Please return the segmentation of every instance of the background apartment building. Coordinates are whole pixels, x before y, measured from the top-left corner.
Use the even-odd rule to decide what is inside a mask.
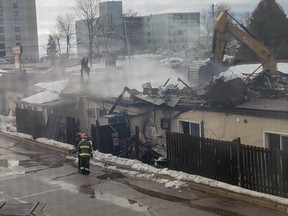
[[[200,39],[200,13],[167,13],[163,14],[159,14],[147,16],[143,16],[144,25],[143,23],[144,30],[143,41],[151,50],[151,48],[155,50],[159,49],[182,50],[187,48]]]
[[[171,50],[174,51],[187,49],[200,40],[200,12],[178,13],[172,13],[158,14],[146,16],[138,16],[124,17],[122,13],[122,1],[108,1],[99,3],[99,23],[97,40],[93,46],[93,51],[97,53],[106,52],[110,52],[115,53],[124,51],[128,51],[128,45],[130,51],[141,51],[146,50],[155,51],[159,49]],[[83,21],[76,21],[76,28],[77,48],[78,56],[87,56],[88,52],[88,37],[86,27]]]
[[[35,0],[0,0],[0,57],[8,56],[12,56],[12,46],[18,45],[22,45],[23,50],[22,59],[29,59],[37,61],[39,60],[38,39],[37,24],[36,11],[36,7]]]

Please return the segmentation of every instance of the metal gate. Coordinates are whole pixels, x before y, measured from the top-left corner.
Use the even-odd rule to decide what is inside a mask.
[[[44,118],[43,120],[42,112],[30,110],[27,110],[16,108],[16,122],[17,132],[19,132],[32,135],[34,138],[43,137],[43,135],[45,127]]]

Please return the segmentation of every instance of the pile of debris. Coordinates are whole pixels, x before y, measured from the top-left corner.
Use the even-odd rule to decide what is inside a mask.
[[[264,71],[256,75],[252,80],[250,75],[245,78],[245,80],[247,89],[250,97],[262,98],[277,99],[283,99],[288,98],[288,75],[281,72],[279,72],[276,74],[271,74],[265,71]]]

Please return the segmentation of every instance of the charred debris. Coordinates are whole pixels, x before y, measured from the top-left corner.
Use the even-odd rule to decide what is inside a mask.
[[[126,91],[130,94],[130,100],[146,102],[158,106],[165,106],[168,108],[187,108],[191,107],[222,108],[232,108],[238,105],[257,98],[274,99],[288,99],[288,75],[281,72],[274,74],[264,71],[263,71],[255,75],[253,74],[246,75],[243,79],[239,78],[235,78],[224,82],[224,77],[219,78],[205,86],[196,87],[192,88],[181,79],[179,77],[176,84],[169,84],[170,78],[162,85],[157,88],[153,88],[149,82],[142,85],[143,93],[142,93],[135,89],[130,89],[126,87],[116,100],[114,107],[110,112],[112,113],[117,104],[127,102],[121,101]],[[184,86],[181,90],[178,86],[180,81]]]
[[[206,86],[201,88],[192,88],[179,78],[177,84],[169,84],[171,80],[169,79],[161,86],[157,88],[153,88],[149,82],[142,85],[143,92],[125,87],[114,103],[108,115],[115,115],[114,111],[117,105],[128,105],[132,103],[137,106],[150,105],[153,107],[161,107],[161,109],[168,109],[183,112],[193,109],[202,110],[230,110],[246,102],[252,101],[255,99],[287,99],[288,95],[287,91],[288,85],[288,75],[280,72],[272,75],[265,71],[263,71],[256,75],[248,75],[243,79],[237,78],[226,81],[225,82],[223,76]],[[155,147],[155,143],[138,143],[139,151],[139,155],[138,159],[145,163],[152,164],[160,158],[165,158],[165,154],[161,154]],[[128,142],[120,145],[122,150],[113,154],[123,157],[134,158],[135,152],[135,145]],[[130,98],[123,99],[126,92],[130,95]],[[185,86],[181,89],[178,86],[180,82]]]

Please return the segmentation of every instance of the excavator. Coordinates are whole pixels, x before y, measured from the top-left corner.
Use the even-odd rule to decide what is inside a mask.
[[[256,56],[261,63],[264,72],[265,70],[269,74],[274,75],[278,73],[277,70],[277,65],[275,57],[272,53],[271,49],[264,44],[252,33],[243,25],[241,24],[229,14],[227,10],[223,10],[216,19],[214,30],[213,44],[212,47],[211,60],[213,61],[222,62],[227,41],[230,35],[247,46]],[[238,25],[231,22],[230,20],[234,20]],[[241,28],[237,27],[240,26]]]
[[[270,89],[276,90],[283,89],[283,85],[278,82],[276,78],[281,74],[277,70],[277,66],[276,59],[273,54],[271,49],[264,44],[252,33],[229,14],[227,10],[223,10],[216,19],[214,31],[212,50],[210,61],[207,67],[205,72],[214,76],[218,76],[222,70],[231,66],[224,63],[223,59],[226,46],[229,36],[233,36],[237,40],[247,46],[257,57],[261,64],[253,73],[249,73],[243,80],[241,78],[237,78],[224,82],[223,77],[211,82],[209,84],[206,88],[207,92],[200,96],[205,100],[218,105],[224,106],[237,105],[242,103],[245,99],[246,89],[247,85],[253,83],[253,75],[262,65],[262,71],[259,75],[268,81],[263,83],[265,89],[267,87]],[[233,19],[235,22],[231,23]],[[262,82],[261,87],[262,89]]]

